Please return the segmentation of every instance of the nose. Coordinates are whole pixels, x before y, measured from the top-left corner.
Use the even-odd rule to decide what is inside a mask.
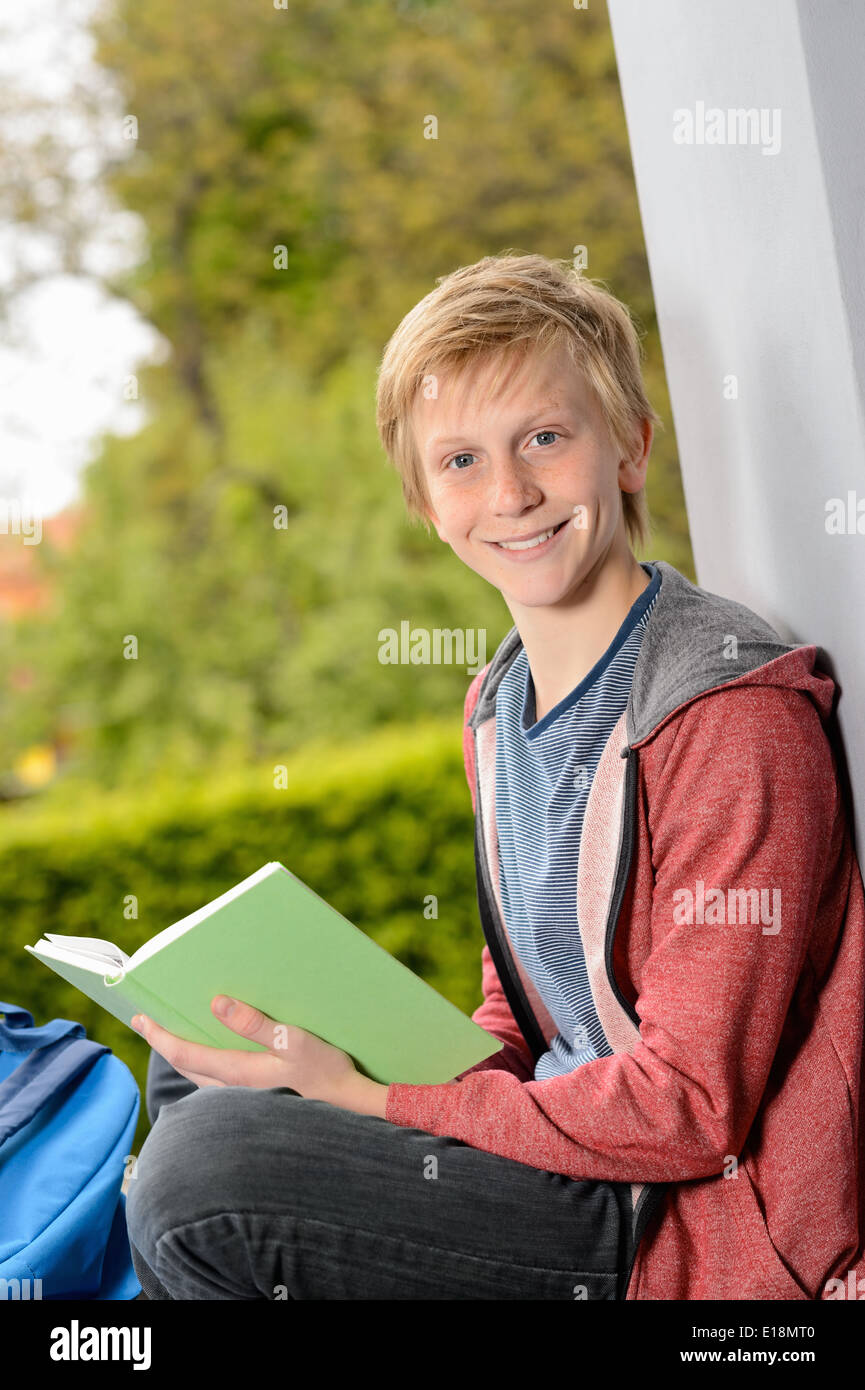
[[[531,506],[537,505],[543,495],[531,470],[531,466],[518,457],[503,453],[493,461],[490,507],[493,512],[500,515],[518,515]]]

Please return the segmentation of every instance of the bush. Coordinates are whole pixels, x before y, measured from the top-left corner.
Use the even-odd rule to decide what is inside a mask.
[[[468,1014],[481,1002],[480,957],[483,941],[476,903],[471,802],[462,763],[459,723],[428,722],[381,731],[351,746],[316,745],[291,758],[277,787],[274,765],[248,769],[234,776],[154,790],[148,797],[64,791],[57,802],[35,802],[0,815],[0,898],[4,906],[4,928],[0,942],[0,997],[29,1008],[38,1024],[58,1016],[82,1022],[89,1036],[108,1045],[131,1069],[141,1089],[141,1114],[135,1138],[136,1154],[149,1129],[143,1098],[150,1049],[144,1041],[24,951],[46,931],[103,937],[130,954],[163,928],[211,900],[270,860],[279,860],[344,915]],[[127,895],[137,898],[137,919],[123,917]],[[423,915],[428,894],[435,896],[437,916]]]

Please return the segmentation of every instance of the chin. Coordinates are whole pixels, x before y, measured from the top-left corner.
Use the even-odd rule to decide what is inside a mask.
[[[502,589],[502,593],[509,603],[524,609],[543,608],[551,608],[565,601],[570,593],[569,589],[562,587],[545,591],[538,591],[525,595]]]
[[[502,583],[500,576],[498,581],[490,579],[508,600],[524,608],[533,608],[550,607],[562,602],[574,593],[579,583],[579,576],[573,575],[568,577],[551,577],[540,583]]]

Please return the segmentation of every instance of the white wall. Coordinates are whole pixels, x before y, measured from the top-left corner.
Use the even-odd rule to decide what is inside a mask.
[[[865,159],[865,5],[859,0],[608,0],[682,470],[698,584],[743,602],[766,618],[787,641],[817,643],[821,663],[842,686],[838,712],[856,807],[856,839],[860,864],[865,865]],[[755,143],[675,143],[676,109],[696,113],[702,108],[763,110],[766,122]],[[861,534],[827,534],[826,503],[851,491],[862,505]],[[737,377],[738,399],[724,398],[727,374]],[[778,151],[767,153],[775,119]]]

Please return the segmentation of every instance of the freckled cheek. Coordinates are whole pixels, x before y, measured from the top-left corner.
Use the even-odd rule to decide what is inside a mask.
[[[455,541],[468,538],[473,529],[479,525],[479,518],[477,508],[444,496],[433,498],[433,507],[446,534]]]

